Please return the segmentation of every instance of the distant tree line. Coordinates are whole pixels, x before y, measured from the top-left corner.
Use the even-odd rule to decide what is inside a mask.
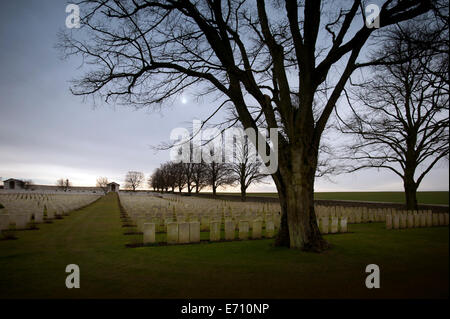
[[[268,176],[262,172],[263,163],[256,157],[251,157],[253,151],[249,143],[240,143],[234,153],[236,161],[225,162],[211,161],[207,164],[203,159],[200,163],[182,162],[168,162],[164,163],[152,173],[148,181],[148,185],[156,191],[163,192],[177,192],[181,193],[183,189],[186,189],[188,194],[198,193],[205,188],[211,188],[214,197],[219,187],[230,186],[239,186],[241,194],[242,201],[246,201],[246,194],[248,187],[252,184],[261,182]]]
[[[65,192],[67,192],[72,186],[72,184],[68,178],[61,178],[56,181],[56,187],[57,185],[59,189]]]

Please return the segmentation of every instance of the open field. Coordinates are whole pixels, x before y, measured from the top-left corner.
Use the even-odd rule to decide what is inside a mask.
[[[403,192],[315,192],[315,199],[320,200],[344,200],[359,201],[380,202],[405,203],[405,197]],[[429,192],[417,192],[418,204],[424,204],[449,205],[449,191],[431,191]],[[252,197],[271,197],[276,198],[278,197],[276,193],[248,193],[247,196]],[[240,196],[240,193],[222,192],[218,192],[218,195],[227,195]]]
[[[449,227],[421,228],[385,231],[383,223],[349,225],[350,233],[324,236],[333,246],[332,250],[322,254],[306,253],[299,251],[273,247],[270,239],[169,246],[133,248],[124,247],[131,237],[123,235],[117,196],[110,194],[91,205],[51,224],[39,224],[40,230],[17,232],[18,240],[0,241],[0,298],[239,298],[444,298],[448,298],[449,266]],[[374,263],[381,268],[381,289],[370,290],[365,287],[365,266]],[[81,288],[68,290],[65,286],[65,266],[73,263],[79,265],[81,272]]]

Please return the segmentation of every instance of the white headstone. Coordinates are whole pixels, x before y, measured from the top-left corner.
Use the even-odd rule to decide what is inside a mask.
[[[414,214],[414,227],[416,228],[420,227],[420,216],[416,211]]]
[[[437,213],[433,213],[432,216],[432,222],[433,226],[439,226],[439,217]]]
[[[331,223],[330,232],[333,233],[337,233],[338,231],[338,217],[332,217],[331,219]]]
[[[393,229],[399,229],[400,225],[400,218],[398,213],[394,215],[393,218]]]
[[[390,230],[391,228],[392,230],[392,215],[388,214],[390,215],[386,215],[386,229]]]
[[[260,239],[262,235],[262,220],[256,219],[258,220],[254,220],[252,224],[252,238],[255,239]]]
[[[442,213],[437,214],[439,215],[439,226],[444,226],[445,224],[445,215],[446,214]]]
[[[432,213],[431,211],[427,211],[426,216],[426,226],[429,227],[433,226],[432,217]]]
[[[401,213],[400,216],[400,229],[404,229],[407,228],[407,215],[405,213]]]
[[[170,244],[174,244],[178,243],[178,223],[174,222],[170,222],[166,224],[167,230],[167,243]]]
[[[181,222],[179,223],[178,224],[178,230],[179,234],[178,243],[189,243],[190,241],[189,223],[185,222]]]
[[[375,222],[375,213],[373,209],[370,209],[369,213],[368,214],[368,221],[371,222]]]
[[[155,243],[155,224],[153,223],[144,223],[143,228],[143,243],[146,244]]]
[[[407,228],[414,228],[414,215],[410,213],[408,213],[407,218]]]
[[[42,223],[43,221],[43,211],[39,211],[34,214],[35,218],[35,222],[38,223]]]
[[[266,221],[265,230],[265,237],[270,238],[272,238],[274,235],[274,222],[270,220],[268,221]]]
[[[224,229],[225,227],[225,240],[234,240],[235,238],[235,225],[234,221],[230,219],[226,219],[225,222]]]
[[[322,234],[328,234],[329,230],[329,218],[327,217],[322,217],[320,220],[320,230]]]
[[[212,221],[210,224],[210,241],[219,241],[220,239],[220,226],[221,226],[220,222],[216,221]]]
[[[418,215],[420,215],[420,227],[426,227],[426,214],[423,212],[422,212]]]
[[[340,219],[340,223],[339,232],[344,233],[348,232],[347,231],[347,217],[343,217]]]
[[[355,211],[355,223],[362,223],[362,211],[358,210],[358,208],[353,208]]]
[[[239,239],[243,240],[248,239],[249,227],[249,222],[247,221],[242,220],[240,221],[239,222]]]
[[[200,242],[200,222],[198,221],[191,221],[189,224],[189,241],[192,243],[196,243]]]

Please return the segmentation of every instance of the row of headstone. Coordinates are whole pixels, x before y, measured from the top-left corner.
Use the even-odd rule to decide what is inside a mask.
[[[22,230],[27,229],[29,222],[30,224],[31,218],[30,214],[21,214],[17,213],[15,214],[1,214],[0,217],[0,231],[2,230],[6,230],[10,229],[12,224],[14,225],[16,230]]]
[[[167,240],[166,238],[168,244],[176,244],[195,243],[200,242],[200,225],[198,221],[193,221],[191,222],[181,222],[183,223],[171,222],[167,223]],[[143,244],[151,244],[156,243],[156,223],[145,223],[142,225],[143,237]]]
[[[84,195],[57,195],[55,196],[51,196],[44,199],[38,196],[30,199],[31,198],[10,197],[1,199],[3,204],[4,204],[6,213],[12,214],[19,213],[39,214],[43,212],[44,207],[47,207],[47,210],[53,210],[62,215],[66,214],[70,211],[74,210],[87,205],[98,199],[98,196]]]
[[[5,207],[0,214],[0,232],[12,229],[17,230],[24,230],[29,229],[32,222],[37,224],[42,223],[46,220],[50,220],[62,215],[68,215],[69,211],[76,209],[89,204],[98,199],[98,196],[72,195],[51,196],[45,197],[39,194],[35,194],[25,197],[12,194],[13,195],[3,196],[2,200],[2,204],[5,203]],[[73,196],[75,197],[73,200],[69,199]],[[38,198],[42,201],[37,201]]]
[[[168,222],[166,225],[167,244],[179,244],[196,243],[200,242],[200,238],[201,226],[199,221],[193,221],[189,222]],[[245,240],[249,238],[250,230],[251,225],[251,239],[261,239],[262,237],[263,220],[254,220],[250,222],[242,220],[238,224],[238,239]],[[142,223],[142,225],[138,223],[137,227],[141,229],[143,233],[143,244],[152,244],[156,242],[156,223]],[[221,231],[222,222],[218,221],[211,221],[209,227],[209,241],[213,242],[222,240]],[[231,241],[236,239],[236,226],[234,221],[228,218],[224,223],[224,240]],[[265,238],[273,238],[275,229],[273,221],[269,220],[265,224]]]
[[[223,224],[226,219],[233,219],[237,227],[240,220],[247,220],[251,221],[259,219],[266,221],[272,219],[277,229],[281,222],[279,211],[279,205],[266,203],[262,204],[248,203],[244,204],[210,199],[188,198],[183,198],[174,195],[172,199],[170,194],[167,198],[151,197],[142,197],[120,194],[120,200],[123,207],[134,222],[136,222],[136,215],[145,215],[151,218],[147,218],[147,222],[155,223],[158,230],[158,225],[163,226],[163,231],[166,231],[166,226],[168,222],[183,222],[200,221],[200,226],[202,231],[209,231],[211,221],[220,220]],[[159,217],[160,221],[152,220]]]
[[[385,222],[386,216],[390,214],[394,214],[398,211],[394,208],[380,208],[358,207],[331,206],[325,206],[317,205],[315,208],[316,216],[319,221],[321,217],[322,218],[331,218],[335,217],[342,218],[347,218],[347,223],[355,223],[357,224],[362,223]]]
[[[430,211],[423,211],[413,212],[405,211],[395,214],[386,216],[386,229],[394,229],[417,228],[422,227],[445,226],[449,225],[449,213],[433,213]]]
[[[319,221],[319,227],[320,231],[322,234],[335,233],[344,233],[348,232],[348,228],[347,226],[348,222],[347,217],[330,217],[332,218],[326,217],[322,217]]]
[[[222,218],[221,216],[213,216],[201,215],[203,216],[194,215],[186,216],[180,213],[176,216],[168,215],[164,218],[156,217],[155,214],[150,212],[146,213],[131,212],[129,215],[132,220],[136,225],[138,230],[142,232],[144,223],[151,223],[155,224],[155,232],[167,232],[167,225],[174,222],[181,223],[200,222],[200,231],[205,232],[211,232],[211,225],[215,225],[215,222],[224,223],[228,220],[228,224],[234,223],[234,227],[238,227],[241,220],[248,221],[252,224],[259,221],[263,221],[266,224],[273,225],[274,228],[279,229],[280,225],[280,219],[279,215],[271,214],[266,215],[264,219],[260,218],[249,219],[241,218],[237,219],[226,215]]]

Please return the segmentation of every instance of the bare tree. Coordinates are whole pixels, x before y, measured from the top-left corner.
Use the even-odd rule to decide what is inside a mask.
[[[107,177],[98,177],[96,181],[96,185],[99,189],[100,187],[106,196],[107,193],[108,191],[108,186],[109,182]]]
[[[144,178],[144,174],[141,172],[134,171],[130,171],[126,174],[125,181],[125,188],[130,189],[134,192],[142,183],[145,179]]]
[[[177,96],[185,89],[192,86],[204,93],[219,93],[223,96],[219,109],[227,101],[233,104],[244,128],[257,129],[257,123],[262,122],[266,128],[278,128],[278,169],[272,176],[277,188],[284,217],[277,244],[314,251],[322,251],[330,246],[321,236],[315,216],[313,192],[320,140],[332,112],[348,80],[355,69],[367,65],[365,61],[357,62],[360,51],[373,33],[386,27],[415,17],[428,11],[432,0],[386,0],[380,7],[380,29],[365,26],[365,4],[360,0],[348,1],[340,3],[311,0],[300,1],[292,0],[278,1],[268,4],[263,0],[252,2],[243,0],[215,1],[202,0],[198,1],[178,0],[153,1],[135,0],[124,1],[106,0],[80,1],[84,15],[81,19],[83,33],[69,32],[61,35],[60,47],[68,55],[80,55],[91,67],[82,78],[76,81],[72,93],[80,95],[100,95],[108,101],[112,99],[138,107],[159,104]],[[320,112],[313,113],[313,100],[320,94],[325,96]],[[299,104],[292,104],[291,94],[299,96]]]
[[[156,191],[162,192],[164,189],[164,181],[162,172],[160,168],[157,168],[150,177],[148,182],[150,187],[151,187]]]
[[[438,162],[449,155],[449,112],[448,43],[446,48],[440,45],[436,49],[436,43],[444,43],[439,41],[426,45],[417,45],[420,41],[416,35],[421,34],[423,42],[428,42],[436,33],[434,29],[424,33],[423,25],[419,31],[413,24],[393,31],[378,56],[387,56],[385,65],[373,67],[373,76],[370,82],[357,90],[355,103],[349,100],[353,107],[353,116],[343,128],[343,132],[356,135],[355,143],[349,147],[352,162],[351,171],[367,168],[379,168],[391,170],[403,180],[407,209],[417,209],[416,192],[423,179]],[[439,38],[448,38],[448,28],[446,32],[439,32]]]
[[[205,165],[206,169],[206,173],[208,184],[211,188],[214,196],[216,196],[218,188],[223,186],[230,185],[235,181],[235,178],[232,176],[229,164],[213,161]]]
[[[241,198],[242,202],[246,200],[246,193],[249,186],[253,183],[257,183],[263,181],[268,175],[263,173],[263,162],[258,157],[257,149],[251,143],[248,138],[249,137],[244,135],[242,139],[238,138],[234,144],[235,145],[235,149],[233,153],[234,157],[229,166],[231,171],[234,175],[236,180],[240,186]]]
[[[156,178],[157,170],[155,170],[149,177],[147,181],[147,184],[149,188],[153,188],[153,191],[158,191],[157,188]]]
[[[72,187],[72,183],[70,182],[68,178],[64,179],[62,178],[57,180],[56,185],[65,192],[66,192]]]
[[[202,161],[199,163],[193,163],[192,172],[192,178],[194,186],[195,192],[196,193],[198,194],[205,186],[207,186],[208,181],[207,180],[206,167],[205,163]]]
[[[193,173],[194,163],[188,162],[190,163],[182,163],[184,178],[185,176],[185,180],[188,194],[190,195],[192,193],[194,180],[193,175]]]
[[[183,174],[182,167],[181,168],[179,164],[176,164],[171,162],[167,162],[161,166],[161,169],[163,173],[164,179],[164,183],[166,190],[166,192],[170,186],[172,192],[175,192],[175,190],[179,176],[179,174]]]
[[[186,184],[186,180],[184,172],[183,164],[181,163],[175,163],[174,162],[173,167],[175,182],[175,187],[179,188],[178,189],[178,192],[181,193]]]

